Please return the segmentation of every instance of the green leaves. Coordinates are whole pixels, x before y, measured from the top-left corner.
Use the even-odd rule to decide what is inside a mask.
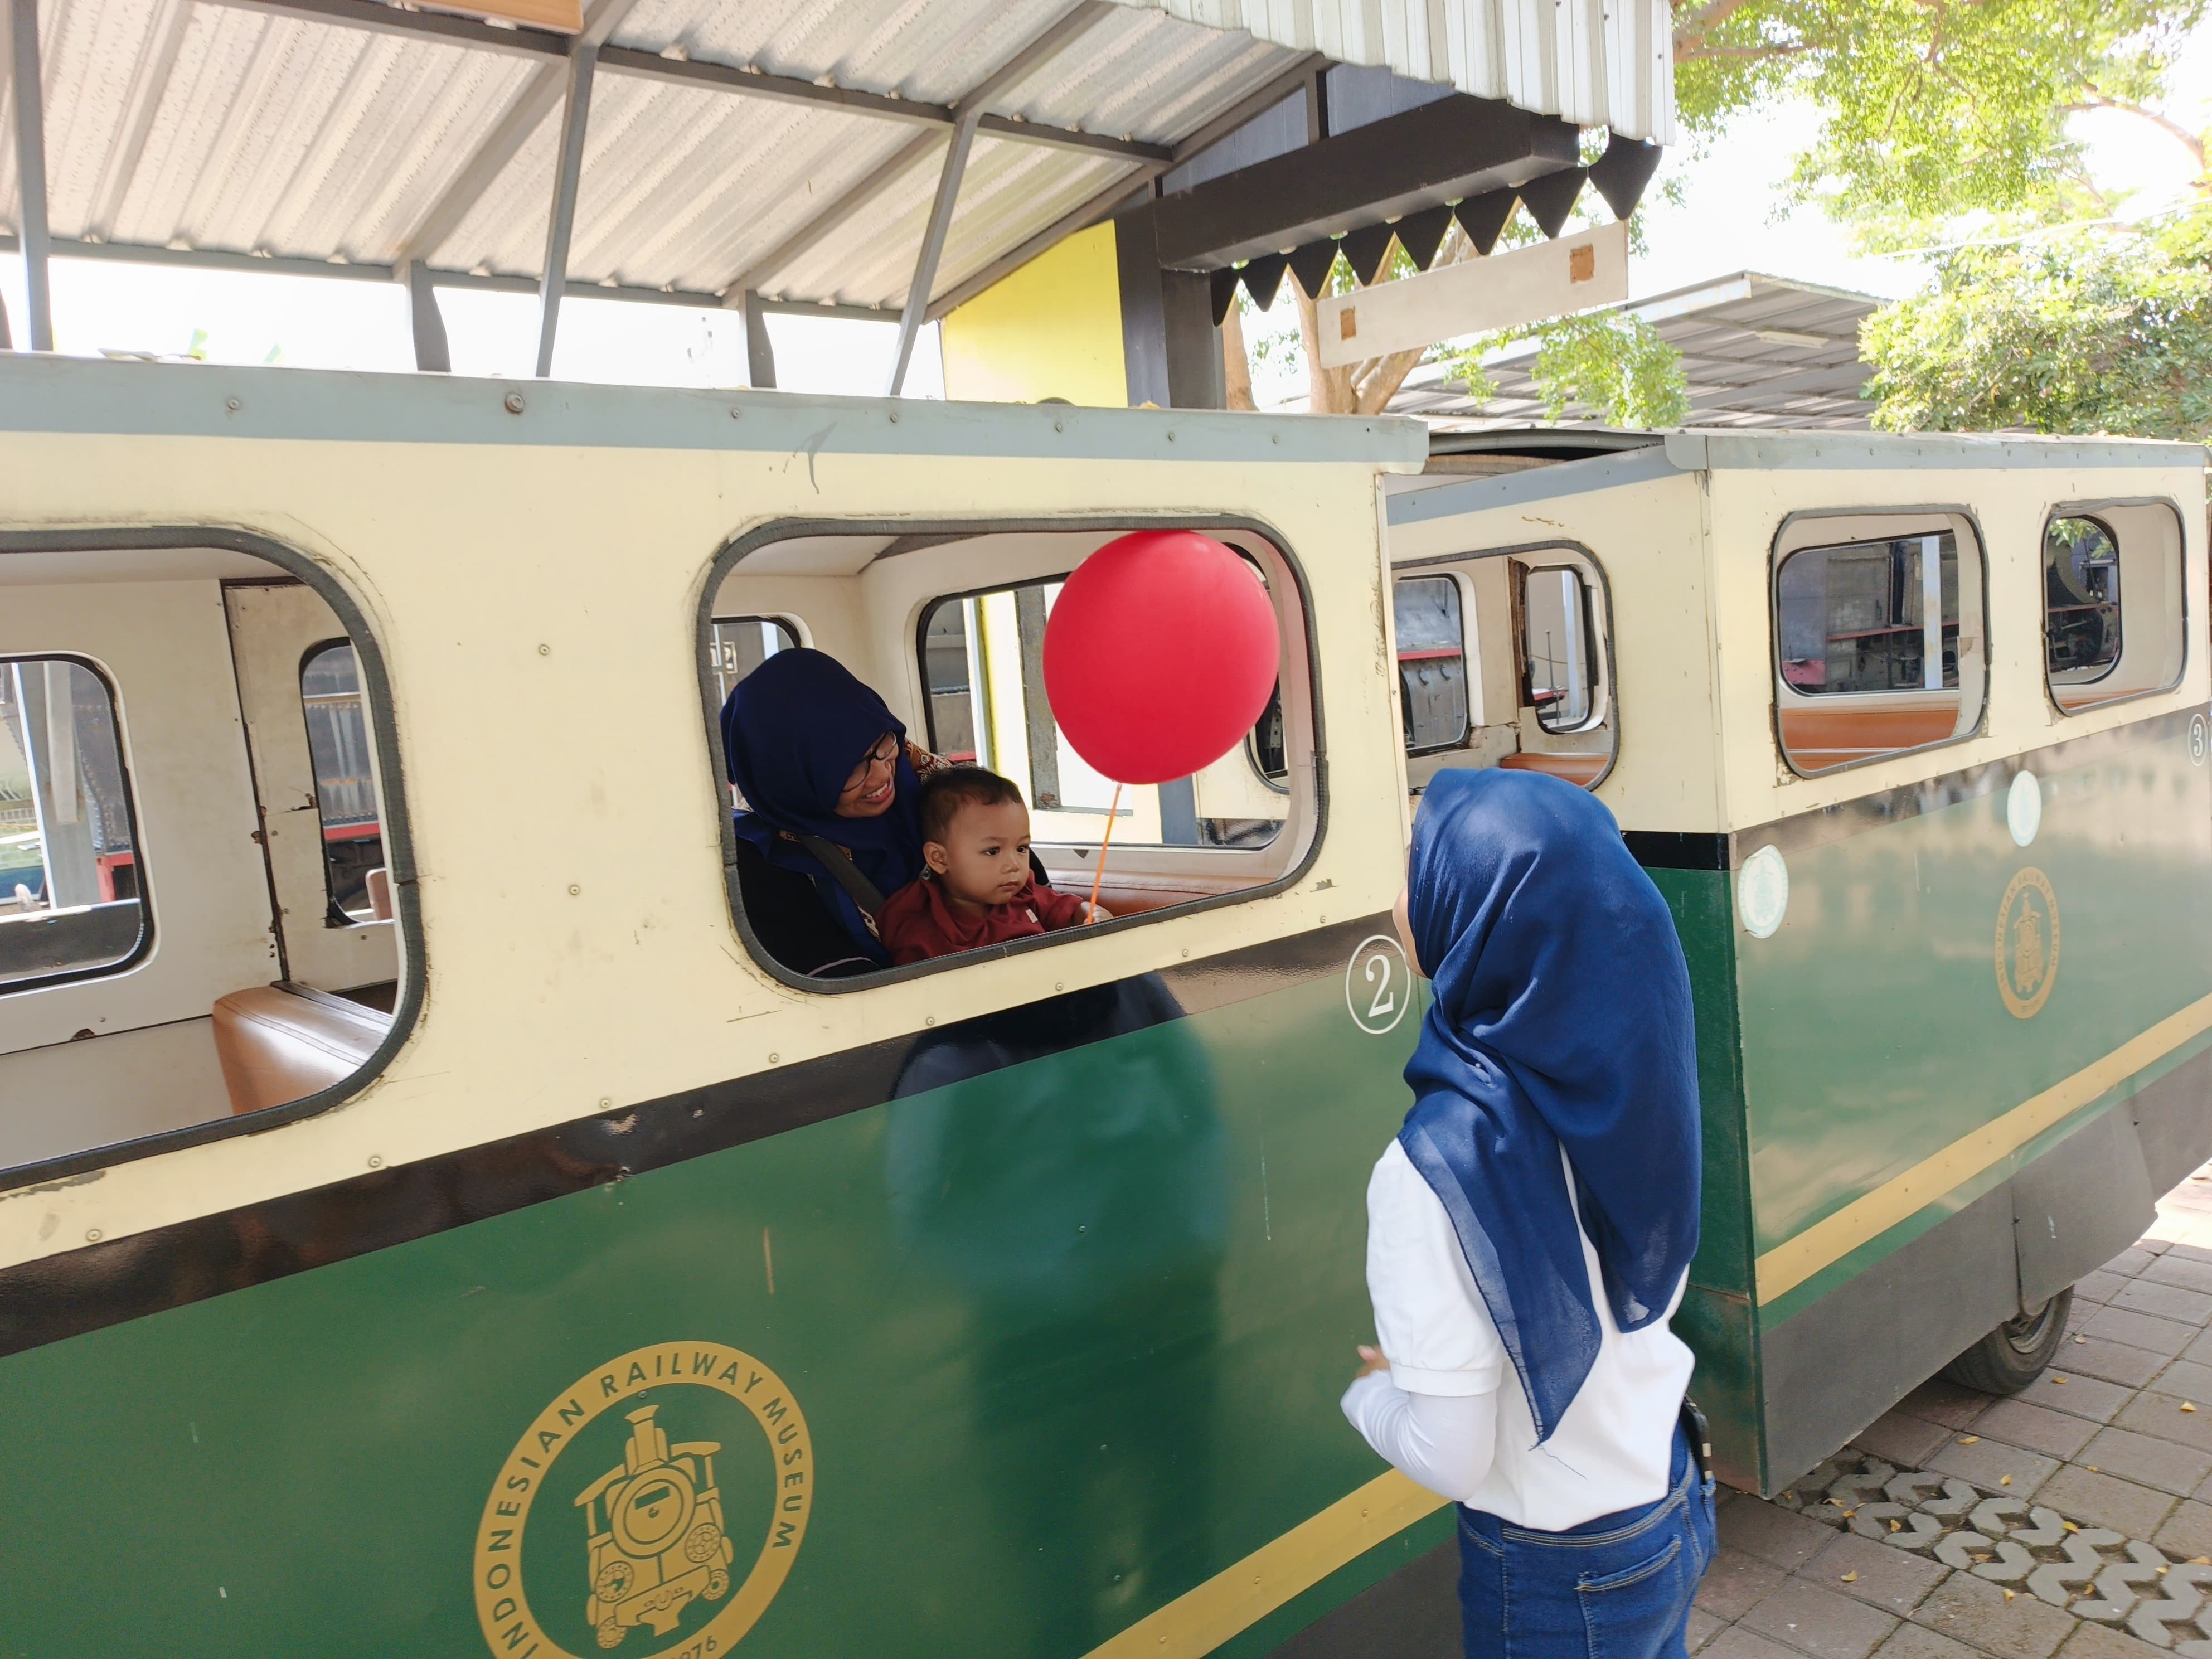
[[[1868,386],[1877,427],[1896,431],[2021,428],[2045,433],[2105,433],[2198,441],[2212,438],[2212,208],[2208,206],[2157,234],[2081,228],[2003,246],[1961,249],[1941,261],[1936,289],[1886,307],[1867,321],[1861,351],[1876,370]]]
[[[1484,352],[1515,340],[1534,340],[1540,345],[1531,374],[1545,403],[1545,419],[1556,423],[1572,409],[1584,410],[1607,425],[1646,428],[1681,425],[1689,415],[1689,391],[1680,354],[1644,319],[1620,313],[1602,312],[1577,315],[1488,337],[1454,356],[1455,373],[1480,404],[1486,402],[1496,388],[1479,361]]]
[[[2075,171],[2078,155],[2065,124],[2074,108],[2105,97],[2137,105],[2156,98],[2177,42],[2203,13],[2206,0],[1753,0],[1735,6],[1723,3],[1675,7],[1676,94],[1680,117],[1701,148],[1716,141],[1733,117],[1779,95],[1808,95],[1826,116],[1815,145],[1799,159],[1793,185],[1801,198],[1820,198],[1839,218],[2008,210],[2025,205]]]

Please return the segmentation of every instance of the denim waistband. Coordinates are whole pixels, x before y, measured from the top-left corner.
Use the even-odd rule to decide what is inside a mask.
[[[1670,1461],[1670,1492],[1650,1503],[1604,1515],[1555,1533],[1510,1525],[1492,1514],[1458,1505],[1460,1522],[1495,1547],[1509,1538],[1516,1544],[1575,1547],[1624,1540],[1659,1523],[1667,1513],[1686,1502],[1698,1479],[1686,1428],[1677,1423]]]

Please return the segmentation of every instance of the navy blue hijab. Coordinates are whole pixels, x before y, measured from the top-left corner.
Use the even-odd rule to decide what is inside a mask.
[[[781,832],[819,836],[848,850],[858,868],[885,897],[918,877],[923,866],[915,775],[903,751],[905,728],[875,693],[826,653],[795,647],[772,654],[734,688],[721,709],[720,723],[729,779],[740,791],[748,809],[733,815],[734,832],[770,863],[809,877],[862,953],[887,966],[889,960],[857,905],[811,853]],[[887,732],[900,740],[895,799],[885,813],[872,818],[840,817],[834,810],[845,783]]]
[[[1398,1141],[1447,1209],[1475,1282],[1521,1379],[1540,1443],[1550,1437],[1591,1369],[1601,1340],[1575,1214],[1596,1249],[1606,1297],[1619,1329],[1631,1332],[1662,1318],[1698,1244],[1701,1156],[1692,1012],[1686,967],[1667,903],[1628,852],[1609,810],[1580,787],[1523,770],[1453,770],[1435,775],[1415,820],[1409,883],[1410,928],[1433,994],[1406,1079],[1417,1097]],[[1571,1202],[1559,1155],[1563,1147],[1577,1180]]]

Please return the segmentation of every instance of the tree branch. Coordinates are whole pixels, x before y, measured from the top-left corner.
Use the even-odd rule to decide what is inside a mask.
[[[2174,139],[2188,153],[2198,171],[2191,186],[2200,193],[2212,192],[2212,169],[2209,169],[2205,137],[2193,133],[2165,114],[2104,94],[2091,86],[2080,100],[2060,106],[2060,114],[2087,112],[2101,110],[2117,112],[2146,121]]]

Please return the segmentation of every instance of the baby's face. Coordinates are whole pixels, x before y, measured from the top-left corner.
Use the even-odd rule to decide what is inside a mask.
[[[927,843],[924,854],[952,896],[986,907],[1011,902],[1030,878],[1029,819],[1025,807],[1018,802],[988,806],[969,805],[963,807],[945,830],[944,841]]]

